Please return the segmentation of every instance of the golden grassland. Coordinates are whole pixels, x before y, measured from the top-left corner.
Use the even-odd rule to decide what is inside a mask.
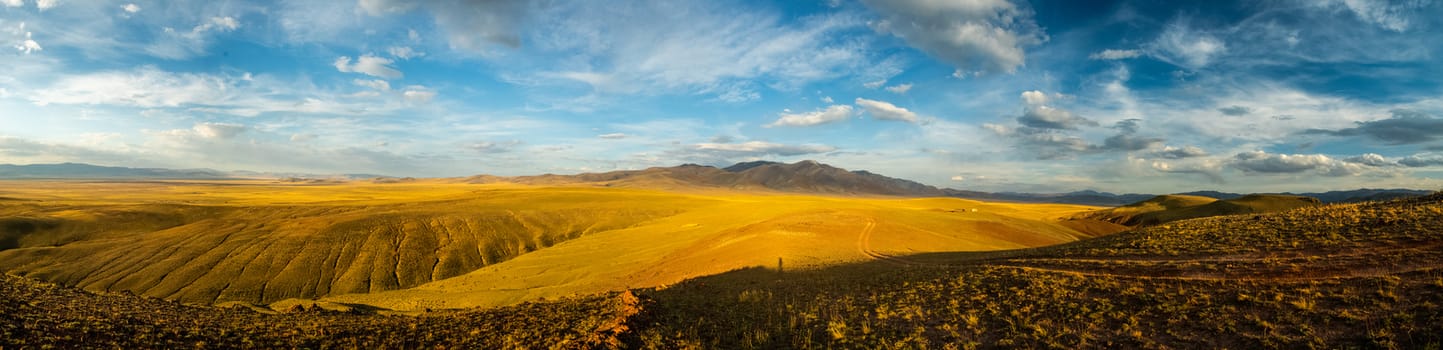
[[[0,268],[7,272],[94,291],[120,291],[192,303],[276,304],[281,308],[318,298],[332,304],[366,304],[396,311],[509,305],[530,300],[671,284],[685,279],[756,266],[808,269],[871,259],[871,255],[1026,248],[1068,242],[1121,229],[1115,226],[1064,224],[1057,220],[1094,208],[1068,205],[999,204],[953,199],[852,198],[731,192],[715,190],[678,193],[599,187],[540,187],[509,184],[469,184],[443,180],[421,180],[392,183],[296,183],[252,180],[248,181],[158,181],[144,182],[0,181]],[[859,244],[863,227],[869,227],[865,248]]]
[[[414,316],[337,313],[310,309],[270,316],[241,308],[195,307],[123,294],[95,294],[13,276],[0,279],[1,346],[118,347],[392,347],[660,348],[946,348],[1440,348],[1443,338],[1443,193],[1424,198],[1389,202],[1308,207],[1278,213],[1239,215],[1182,221],[1058,245],[1005,251],[908,253],[898,249],[877,250],[869,238],[886,239],[879,223],[862,222],[853,248],[866,260],[797,270],[750,267],[662,286],[490,308],[429,312]]]

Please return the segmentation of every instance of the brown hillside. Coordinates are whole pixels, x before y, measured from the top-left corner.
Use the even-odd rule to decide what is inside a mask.
[[[790,164],[767,162],[743,163],[722,169],[708,166],[687,165],[601,173],[588,173],[573,175],[551,175],[504,177],[482,175],[466,178],[467,183],[513,183],[535,185],[583,185],[674,190],[699,189],[723,189],[732,190],[845,195],[928,196],[946,196],[945,192],[934,187],[910,181],[892,178],[864,171],[850,171],[809,160]]]
[[[1207,197],[1183,195],[1165,195],[1125,206],[1083,214],[1081,218],[1110,222],[1128,226],[1149,226],[1173,221],[1216,216],[1275,212],[1322,204],[1317,199],[1303,196],[1267,194],[1255,194],[1227,200],[1218,200]]]

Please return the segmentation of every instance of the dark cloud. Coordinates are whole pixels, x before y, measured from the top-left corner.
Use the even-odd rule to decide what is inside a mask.
[[[1425,153],[1421,154],[1417,154],[1400,159],[1397,163],[1409,167],[1418,167],[1443,166],[1443,154],[1437,153]]]
[[[1153,138],[1139,137],[1128,134],[1120,134],[1109,137],[1104,140],[1104,144],[1097,149],[1100,151],[1137,151],[1152,148],[1162,144],[1165,140],[1158,138]]]
[[[1239,106],[1234,105],[1234,106],[1219,108],[1218,111],[1225,115],[1232,116],[1241,116],[1250,114],[1253,110],[1249,107]]]
[[[1118,122],[1114,124],[1113,129],[1119,130],[1119,132],[1124,134],[1128,134],[1137,133],[1141,119],[1131,118],[1133,119],[1126,119]]]
[[[1155,156],[1168,159],[1182,159],[1207,156],[1210,154],[1203,149],[1193,146],[1187,146],[1179,148],[1168,146],[1159,151],[1154,153]]]
[[[1365,137],[1393,145],[1424,143],[1443,139],[1443,120],[1421,112],[1401,109],[1392,111],[1392,118],[1363,122],[1357,122],[1357,127],[1336,130],[1314,129],[1306,130],[1304,134],[1317,134],[1348,137],[1357,136]]]
[[[1082,126],[1099,126],[1097,122],[1077,116],[1066,110],[1040,105],[1036,106],[1028,106],[1024,111],[1023,115],[1017,118],[1018,123],[1027,127],[1042,129],[1075,130]]]

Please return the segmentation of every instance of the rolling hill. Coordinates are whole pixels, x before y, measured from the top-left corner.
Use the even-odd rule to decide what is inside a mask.
[[[1078,206],[993,204],[957,199],[847,198],[730,191],[684,194],[611,187],[456,183],[450,180],[326,183],[271,181],[238,181],[46,182],[29,180],[0,185],[0,268],[6,272],[96,291],[126,291],[139,295],[196,303],[238,302],[265,305],[292,299],[349,298],[394,309],[507,305],[533,299],[664,284],[748,266],[774,265],[780,257],[789,268],[808,268],[866,259],[855,245],[863,227],[873,227],[874,250],[901,253],[933,251],[1010,249],[1061,243],[1117,231],[1115,227],[1067,226],[1057,220],[1092,208]],[[835,168],[802,164],[785,168],[842,176]],[[401,297],[378,293],[403,289],[411,290]],[[747,171],[756,174],[778,167],[760,166]],[[373,303],[368,295],[386,295]]]
[[[1300,196],[1261,194],[1252,194],[1229,199],[1219,200],[1209,197],[1186,195],[1167,195],[1159,196],[1143,201],[1115,208],[1096,211],[1078,216],[1082,218],[1103,221],[1128,226],[1148,226],[1181,220],[1217,216],[1276,212],[1303,207],[1320,205],[1320,201],[1314,198]]]
[[[749,267],[657,287],[548,300],[505,307],[430,312],[410,315],[332,312],[299,307],[282,314],[263,314],[244,309],[187,306],[124,294],[91,293],[13,276],[0,277],[0,341],[23,347],[174,347],[204,345],[247,347],[501,347],[546,344],[567,348],[919,348],[923,347],[1126,348],[1432,348],[1443,344],[1443,249],[1443,193],[1381,203],[1306,206],[1281,212],[1189,220],[1047,247],[991,252],[950,252],[868,255],[858,262],[794,271]],[[860,236],[860,247],[882,235]]]

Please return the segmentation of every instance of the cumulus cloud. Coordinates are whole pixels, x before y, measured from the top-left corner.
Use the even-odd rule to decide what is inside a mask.
[[[1230,165],[1249,174],[1297,174],[1311,171],[1326,176],[1356,176],[1364,172],[1367,165],[1339,160],[1322,154],[1273,154],[1259,151],[1236,153]]]
[[[609,133],[607,134],[602,134],[597,136],[598,138],[605,139],[623,139],[628,137],[629,136],[623,133]]]
[[[36,0],[35,3],[37,10],[44,11],[51,8],[55,7],[59,5],[59,0]]]
[[[910,91],[914,84],[908,83],[904,83],[906,84],[901,84],[893,86],[887,87],[885,89],[890,92],[898,94],[904,94]]]
[[[13,46],[15,49],[24,54],[31,54],[35,52],[42,51],[43,47],[39,45],[39,43],[32,39],[32,32],[25,32],[23,40]]]
[[[141,7],[136,4],[132,3],[125,4],[127,5],[122,6],[122,10],[128,13],[132,14],[137,13],[141,11]]]
[[[197,136],[210,139],[228,139],[233,137],[245,130],[245,126],[239,124],[219,123],[198,123],[193,128]]]
[[[867,113],[871,115],[876,119],[881,120],[901,121],[909,123],[916,123],[921,121],[915,113],[903,108],[884,101],[871,100],[862,98],[856,98],[855,103]]]
[[[1303,132],[1306,134],[1319,134],[1337,136],[1360,136],[1393,145],[1412,144],[1424,143],[1443,139],[1443,118],[1436,118],[1430,115],[1416,111],[1399,109],[1391,111],[1392,117],[1388,119],[1369,121],[1355,122],[1356,127],[1333,130],[1319,129],[1310,129]]]
[[[1361,164],[1376,167],[1392,166],[1394,163],[1389,161],[1381,155],[1374,153],[1368,153],[1366,154],[1344,158],[1343,161],[1353,163]]]
[[[1154,153],[1155,156],[1167,159],[1180,159],[1202,157],[1207,156],[1210,154],[1201,148],[1194,146],[1177,147],[1167,146],[1162,149]]]
[[[1024,113],[1016,119],[1023,126],[1040,129],[1058,129],[1075,130],[1081,126],[1098,126],[1097,122],[1077,116],[1069,111],[1047,105],[1053,100],[1045,93],[1036,90],[1022,92],[1021,97],[1024,103]]]
[[[1189,27],[1188,21],[1176,21],[1169,24],[1162,34],[1150,44],[1149,48],[1152,55],[1166,62],[1189,69],[1198,69],[1206,66],[1213,62],[1217,56],[1224,54],[1227,50],[1227,45],[1220,39],[1208,33],[1197,31]]]
[[[24,6],[24,1],[22,0],[0,0],[0,4],[2,4],[7,7],[19,7]]]
[[[1226,183],[1222,175],[1223,162],[1215,160],[1206,160],[1201,162],[1181,163],[1182,164],[1165,161],[1154,161],[1150,163],[1152,170],[1164,173],[1193,174],[1198,174],[1204,176],[1211,182],[1217,184]]]
[[[779,114],[779,119],[772,123],[767,125],[767,127],[775,127],[779,126],[794,127],[802,127],[819,125],[843,121],[855,114],[851,105],[833,105],[823,109],[809,112],[797,113],[784,112]]]
[[[1133,49],[1122,50],[1114,49],[1105,49],[1105,50],[1091,54],[1088,58],[1096,60],[1119,60],[1135,58],[1141,56],[1142,54],[1141,50]]]
[[[763,156],[767,155],[786,156],[825,153],[837,150],[831,146],[810,144],[798,145],[790,145],[759,141],[749,141],[742,143],[702,143],[694,145],[694,150],[730,156]]]
[[[368,54],[357,57],[353,63],[350,57],[343,56],[336,59],[333,64],[338,71],[350,73],[351,72],[359,73],[387,79],[397,79],[403,77],[403,73],[400,71],[388,66],[394,62],[391,59],[379,57]]]
[[[960,71],[996,73],[1011,73],[1026,62],[1024,48],[1047,41],[1046,34],[1033,22],[1031,10],[1006,0],[965,1],[961,2],[920,0],[885,1],[881,0],[865,0],[862,2],[878,13],[881,19],[873,23],[874,28],[901,38],[912,46],[953,65]]]

